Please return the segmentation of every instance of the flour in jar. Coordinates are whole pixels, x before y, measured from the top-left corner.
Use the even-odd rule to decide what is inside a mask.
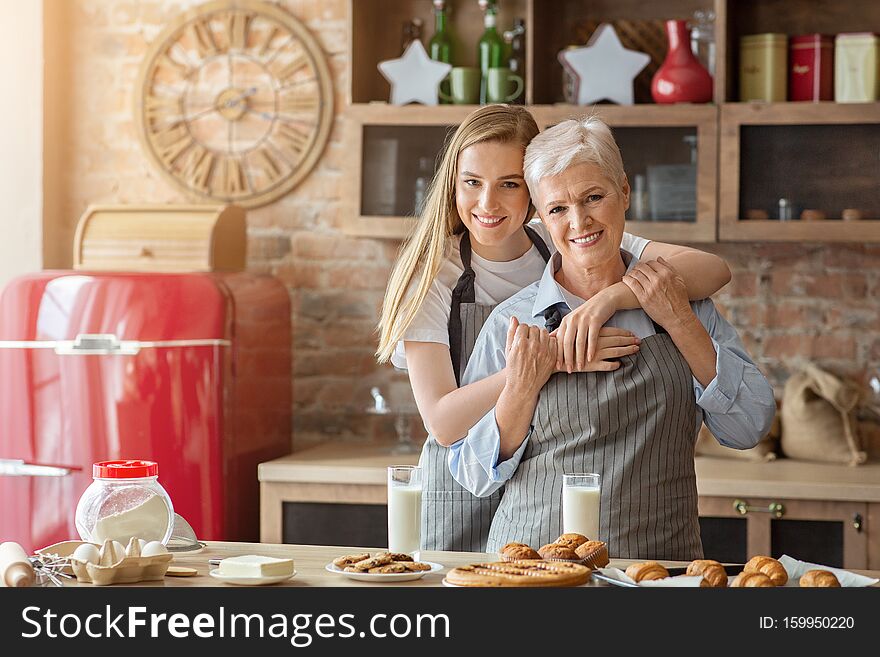
[[[91,542],[101,543],[109,539],[126,543],[132,536],[147,541],[162,541],[168,528],[169,518],[168,508],[160,496],[152,495],[142,503],[125,511],[113,514],[100,518],[97,522],[91,536]]]

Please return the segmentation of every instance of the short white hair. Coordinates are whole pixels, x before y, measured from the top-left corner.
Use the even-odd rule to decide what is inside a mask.
[[[578,119],[569,119],[545,130],[532,139],[525,152],[524,165],[524,177],[533,199],[537,201],[537,185],[541,179],[559,174],[571,166],[584,163],[594,164],[613,184],[617,192],[621,193],[626,178],[620,151],[608,125],[596,116],[590,116]]]

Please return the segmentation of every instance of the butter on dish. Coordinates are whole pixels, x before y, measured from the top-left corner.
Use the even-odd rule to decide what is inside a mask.
[[[292,559],[284,559],[255,555],[245,555],[226,558],[221,560],[218,567],[218,575],[226,577],[261,577],[292,576],[294,572],[294,563]]]

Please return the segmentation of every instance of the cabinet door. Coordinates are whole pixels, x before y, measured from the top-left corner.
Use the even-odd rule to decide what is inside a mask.
[[[868,568],[867,504],[856,502],[836,502],[759,498],[718,498],[700,497],[700,516],[708,518],[745,518],[747,530],[747,556],[766,555],[778,557],[785,553],[794,558],[836,567],[863,569]],[[711,554],[707,549],[707,555],[712,558]]]

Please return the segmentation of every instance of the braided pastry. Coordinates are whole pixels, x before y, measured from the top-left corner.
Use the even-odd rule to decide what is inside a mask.
[[[799,580],[800,587],[841,587],[839,581],[835,574],[829,571],[819,569],[815,569],[806,572]]]
[[[704,560],[694,560],[688,565],[686,573],[689,576],[702,576],[701,587],[720,588],[726,588],[728,580],[726,572],[723,566],[718,561],[702,559]]]
[[[656,561],[651,561],[647,562],[635,563],[626,568],[625,574],[636,582],[661,579],[669,577],[669,573],[666,568]]]
[[[784,586],[788,580],[788,575],[782,564],[777,560],[767,556],[756,556],[748,561],[744,567],[744,572],[759,572],[763,573],[769,577],[775,586]]]
[[[774,587],[772,580],[768,576],[761,572],[754,571],[748,572],[744,571],[735,577],[731,584],[731,587]]]

